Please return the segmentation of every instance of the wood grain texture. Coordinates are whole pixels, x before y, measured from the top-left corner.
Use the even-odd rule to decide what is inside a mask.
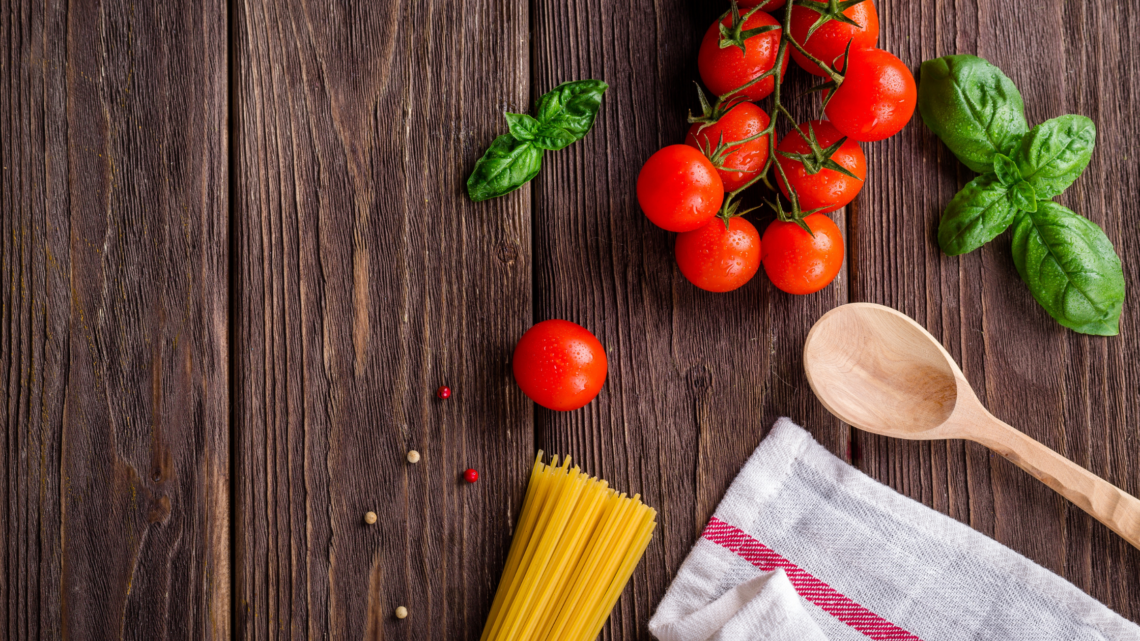
[[[0,193],[3,215],[0,386],[5,390],[3,457],[4,508],[0,513],[4,558],[0,576],[0,636],[11,639],[54,638],[221,639],[229,634],[226,236],[227,217],[225,15],[223,2],[8,2],[0,8]]]
[[[683,139],[699,40],[725,5],[694,0],[488,0],[80,2],[0,0],[0,380],[4,453],[0,458],[0,638],[478,638],[498,580],[535,450],[565,454],[661,511],[659,531],[602,637],[647,640],[646,622],[730,481],[777,416],[790,416],[874,477],[1027,555],[1134,621],[1140,621],[1140,552],[1011,464],[975,444],[903,442],[854,432],[831,417],[809,392],[799,354],[808,329],[823,312],[851,299],[888,304],[914,317],[944,343],[991,412],[1129,493],[1140,494],[1140,457],[1137,452],[1140,304],[1130,290],[1119,338],[1082,337],[1059,327],[1034,303],[1013,269],[1007,236],[964,258],[943,257],[934,238],[941,209],[971,176],[917,120],[889,141],[867,144],[868,180],[860,198],[835,218],[849,239],[846,266],[834,285],[811,297],[791,297],[773,289],[762,274],[738,292],[719,296],[694,289],[673,266],[672,237],[645,220],[634,197],[638,169],[651,152]],[[1131,290],[1137,290],[1139,169],[1130,144],[1140,133],[1135,69],[1140,68],[1140,9],[1130,2],[879,2],[881,45],[916,70],[921,60],[950,53],[978,53],[1002,67],[1022,89],[1031,124],[1068,112],[1088,115],[1099,125],[1098,149],[1086,173],[1059,201],[1102,225],[1119,250]],[[611,84],[594,132],[564,151],[547,154],[540,178],[515,194],[476,206],[462,188],[475,159],[504,128],[503,110],[522,112],[558,82],[591,76]],[[562,415],[535,408],[511,381],[509,352],[531,321],[558,317],[590,328],[608,349],[611,374],[599,399],[582,410]],[[792,99],[792,111],[806,119],[816,98]],[[791,65],[790,92],[800,93],[810,81]],[[459,481],[467,466],[482,472],[474,487]],[[444,383],[455,392],[445,403],[432,395]],[[404,462],[409,448],[424,454],[418,466]]]
[[[510,379],[509,352],[531,319],[529,188],[479,206],[467,199],[463,185],[477,157],[504,128],[503,110],[524,111],[529,90],[526,6],[509,0],[490,2],[238,2],[234,18],[236,127],[235,162],[235,381],[235,636],[239,638],[477,639],[493,596],[534,455],[531,406]],[[467,466],[483,472],[475,486],[461,482]],[[454,393],[446,402],[435,398],[436,387],[447,384]],[[372,509],[380,516],[376,525],[364,525],[363,514]],[[424,457],[416,466],[404,461],[411,448]],[[398,621],[392,613],[406,605],[409,617]]]
[[[1011,262],[1008,233],[977,252],[957,258],[940,255],[934,235],[944,205],[972,176],[917,119],[897,137],[868,149],[868,180],[852,225],[851,298],[893,306],[919,320],[958,360],[979,397],[992,413],[1131,494],[1140,493],[1140,468],[1135,433],[1140,405],[1135,393],[1138,313],[1136,261],[1140,251],[1130,223],[1140,212],[1134,197],[1140,180],[1130,141],[1140,132],[1140,118],[1131,106],[1136,89],[1119,74],[1140,62],[1140,50],[1129,34],[1140,24],[1140,11],[1130,3],[1051,2],[1032,5],[879,2],[882,30],[881,43],[916,71],[922,60],[953,53],[980,54],[1004,70],[1022,90],[1030,125],[1067,113],[1086,114],[1098,124],[1097,150],[1086,173],[1058,200],[1103,226],[1123,259],[1129,292],[1118,338],[1079,336],[1057,325],[1032,299]],[[1140,621],[1140,552],[1007,461],[977,445],[912,443],[859,434],[856,440],[860,466],[877,479],[984,532],[1066,578],[1127,618]]]
[[[594,129],[580,144],[548,156],[543,173],[536,179],[534,217],[535,321],[561,317],[589,328],[607,348],[610,371],[599,399],[578,412],[560,413],[537,410],[535,439],[547,451],[570,454],[621,489],[642,493],[647,504],[661,508],[659,531],[603,633],[603,639],[648,638],[647,620],[732,479],[775,419],[786,414],[807,425],[822,443],[844,456],[848,432],[815,401],[805,380],[799,353],[811,323],[825,311],[846,300],[845,274],[820,294],[799,298],[777,291],[762,274],[736,292],[715,295],[693,287],[674,266],[673,235],[657,228],[642,215],[636,199],[637,170],[655,150],[684,141],[686,109],[696,108],[696,56],[700,39],[724,8],[714,3],[610,0],[538,1],[533,4],[533,99],[567,79],[600,78],[611,85]],[[788,91],[793,97],[811,86],[807,73],[790,72]],[[789,101],[793,112],[807,120],[812,113],[810,97]],[[761,233],[772,215],[753,216]],[[834,216],[842,230],[844,215]]]

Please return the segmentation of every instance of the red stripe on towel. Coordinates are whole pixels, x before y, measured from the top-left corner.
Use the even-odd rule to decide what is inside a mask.
[[[918,637],[894,624],[857,603],[780,555],[747,533],[714,517],[710,521],[703,534],[704,538],[733,552],[761,570],[767,572],[777,569],[784,569],[794,588],[803,597],[840,621],[872,639],[887,641],[922,641]]]

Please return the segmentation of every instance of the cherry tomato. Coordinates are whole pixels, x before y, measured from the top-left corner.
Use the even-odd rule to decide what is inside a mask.
[[[835,60],[843,56],[850,41],[852,51],[873,48],[877,45],[879,34],[879,22],[877,12],[872,0],[867,0],[849,8],[842,14],[862,26],[857,27],[832,19],[820,26],[809,38],[807,33],[822,15],[807,5],[796,4],[792,9],[790,30],[793,38],[810,54],[833,68]],[[789,47],[789,52],[800,67],[817,77],[826,75],[820,67],[809,60],[793,47]],[[828,0],[810,0],[825,6]]]
[[[715,167],[700,151],[685,145],[671,145],[660,150],[650,157],[642,168],[638,178],[637,189],[638,201],[643,211],[652,222],[663,229],[676,232],[690,231],[702,226],[715,216],[723,203],[724,191],[722,182]]]
[[[813,214],[803,220],[814,233],[814,237],[793,222],[774,221],[766,228],[761,241],[763,252],[762,263],[769,278],[776,287],[788,293],[802,295],[817,292],[832,282],[843,266],[844,242],[839,230],[829,217],[823,214]]]
[[[715,95],[722,96],[742,86],[775,67],[782,30],[778,29],[754,36],[745,40],[745,52],[736,46],[721,48],[719,25],[732,26],[731,13],[718,23],[714,23],[705,34],[698,55],[698,69],[703,82]],[[737,93],[751,101],[763,99],[773,92],[776,78],[771,76]],[[744,23],[744,30],[780,25],[771,15],[762,11],[754,11]],[[782,78],[789,60],[786,56],[780,74]]]
[[[833,161],[855,174],[859,179],[852,178],[832,169],[824,168],[810,175],[802,162],[777,154],[777,160],[795,191],[802,210],[807,211],[825,207],[820,213],[835,211],[851,202],[862,188],[866,173],[866,160],[863,152],[857,143],[849,138],[831,157]],[[778,144],[777,151],[796,154],[810,154],[811,148],[799,131],[807,132],[810,125],[819,147],[825,149],[842,139],[843,135],[828,122],[816,120],[801,124],[798,130],[793,130]],[[782,193],[790,199],[789,191],[781,175],[777,171],[777,180]]]
[[[535,325],[520,338],[513,353],[512,364],[515,379],[522,391],[537,404],[552,410],[565,411],[577,409],[587,404],[597,396],[606,378],[607,360],[603,346],[588,330],[572,322],[554,319],[541,322]]]
[[[738,0],[738,4],[742,12],[755,7],[761,4],[761,10],[768,12],[781,7],[785,5],[785,0],[755,0]]]
[[[726,144],[752,137],[762,132],[770,123],[769,115],[752,103],[745,102],[737,105],[715,123],[701,128],[701,122],[691,125],[685,143],[694,148],[714,151],[722,140]],[[768,158],[768,135],[734,147],[720,162],[725,169],[717,169],[725,191],[730,192],[740,188],[758,175]]]
[[[681,272],[696,287],[713,292],[727,292],[738,288],[751,280],[760,267],[761,242],[759,233],[751,223],[740,217],[730,218],[727,230],[723,220],[717,217],[699,229],[678,235],[675,247],[675,256]]]
[[[911,72],[897,57],[879,48],[851,52],[844,79],[832,97],[825,111],[827,117],[837,129],[854,140],[862,142],[882,140],[900,131],[912,117],[916,104],[916,86]]]

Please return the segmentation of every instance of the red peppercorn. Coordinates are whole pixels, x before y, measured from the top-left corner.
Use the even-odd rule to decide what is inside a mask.
[[[478,472],[474,469],[467,469],[464,473],[464,479],[469,483],[474,483],[478,481],[479,477]]]
[[[443,399],[448,399],[451,395],[451,391],[449,387],[445,386],[441,386],[437,391],[438,398]]]

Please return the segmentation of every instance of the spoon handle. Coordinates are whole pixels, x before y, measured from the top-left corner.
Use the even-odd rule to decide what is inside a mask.
[[[993,424],[975,425],[971,438],[1003,456],[1056,491],[1115,532],[1134,546],[1140,549],[1140,500],[1062,456],[1048,447],[990,415]]]

